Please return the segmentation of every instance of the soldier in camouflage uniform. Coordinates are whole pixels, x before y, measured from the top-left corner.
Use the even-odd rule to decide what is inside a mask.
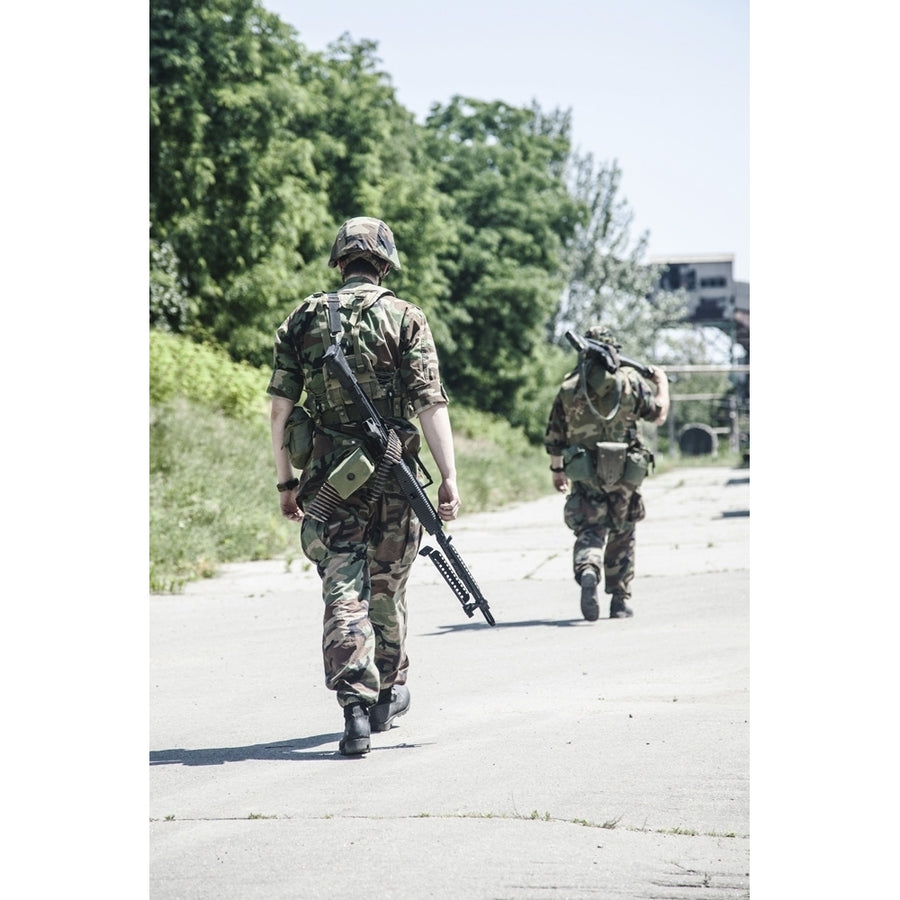
[[[635,524],[646,516],[639,488],[652,463],[652,453],[641,443],[637,425],[638,418],[660,425],[665,422],[669,407],[668,382],[663,370],[653,366],[649,380],[632,368],[618,365],[617,344],[612,334],[600,325],[588,329],[586,337],[610,346],[613,371],[593,352],[579,353],[579,366],[565,378],[552,406],[545,437],[555,489],[565,492],[573,485],[565,503],[564,520],[576,536],[573,554],[574,575],[581,588],[581,610],[585,620],[595,621],[599,615],[597,588],[602,574],[605,578],[605,592],[611,596],[610,618],[624,618],[634,615],[628,603],[635,571]]]
[[[301,524],[301,547],[321,576],[324,603],[323,650],[326,687],[335,692],[344,713],[345,727],[339,751],[346,756],[368,753],[371,731],[386,731],[409,708],[406,585],[423,530],[391,475],[379,479],[376,459],[353,471],[362,486],[343,498],[321,489],[336,480],[337,465],[361,450],[362,436],[350,398],[322,364],[322,355],[331,343],[328,294],[316,292],[297,306],[275,333],[274,372],[267,389],[271,397],[271,429],[282,515]],[[443,521],[455,519],[459,508],[452,434],[433,338],[423,311],[380,286],[386,273],[401,266],[390,228],[378,219],[357,216],[340,226],[328,265],[339,268],[344,282],[337,292],[342,348],[363,390],[412,455],[420,448],[419,433],[410,420],[417,416],[440,475],[438,513]],[[307,461],[292,455],[291,423],[306,418],[312,438]],[[293,475],[296,467],[303,466],[299,479]]]

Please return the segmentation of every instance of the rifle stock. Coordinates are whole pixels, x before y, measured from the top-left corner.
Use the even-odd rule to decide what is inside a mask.
[[[496,623],[487,601],[467,567],[453,545],[450,536],[444,532],[442,520],[424,490],[402,457],[390,469],[409,504],[428,534],[434,537],[444,553],[427,546],[419,551],[420,555],[429,557],[459,600],[467,616],[471,618],[479,608],[486,621],[493,627]],[[388,448],[389,429],[356,380],[339,345],[335,344],[328,348],[323,357],[324,363],[351,397],[361,419],[362,428],[370,448],[380,458]]]
[[[585,353],[591,351],[600,355],[603,359],[608,371],[615,372],[615,367],[611,365],[612,357],[609,350],[609,345],[590,339],[584,338],[569,330],[565,336],[573,347],[580,353]],[[618,354],[619,364],[633,368],[646,378],[652,378],[652,369],[621,354]]]

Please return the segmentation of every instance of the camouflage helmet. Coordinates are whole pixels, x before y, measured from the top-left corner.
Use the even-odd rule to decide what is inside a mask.
[[[618,350],[620,346],[612,332],[605,326],[598,324],[589,327],[585,333],[585,339],[606,345],[606,348],[587,350],[584,361],[586,381],[595,392],[610,391],[615,385],[616,379],[615,374],[619,367]]]
[[[610,345],[620,349],[621,345],[617,340],[613,333],[604,325],[597,324],[589,327],[585,333],[586,338]]]
[[[333,268],[342,260],[348,260],[361,256],[386,262],[397,271],[401,269],[400,263],[391,229],[380,219],[368,217],[356,217],[345,221],[339,230],[332,248],[328,265]]]

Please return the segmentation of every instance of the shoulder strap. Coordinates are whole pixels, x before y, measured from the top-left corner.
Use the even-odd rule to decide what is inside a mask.
[[[332,292],[327,294],[329,330],[332,344],[338,344],[338,337],[343,331],[340,319],[338,294]]]
[[[357,368],[362,371],[365,367],[361,353],[359,331],[359,319],[363,311],[379,302],[385,296],[397,296],[389,289],[383,289],[374,295],[354,304],[350,314],[350,330],[353,342],[353,352],[357,362]],[[332,293],[327,294],[329,331],[332,343],[336,344],[343,333],[343,327],[340,321],[340,299],[337,293]]]

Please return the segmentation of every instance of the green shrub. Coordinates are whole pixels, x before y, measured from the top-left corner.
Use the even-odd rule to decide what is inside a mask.
[[[267,407],[265,390],[271,373],[267,368],[256,368],[244,362],[236,363],[220,347],[196,343],[188,338],[157,330],[150,330],[149,370],[150,404],[164,404],[179,396],[219,410],[231,418],[248,421],[258,418]]]

